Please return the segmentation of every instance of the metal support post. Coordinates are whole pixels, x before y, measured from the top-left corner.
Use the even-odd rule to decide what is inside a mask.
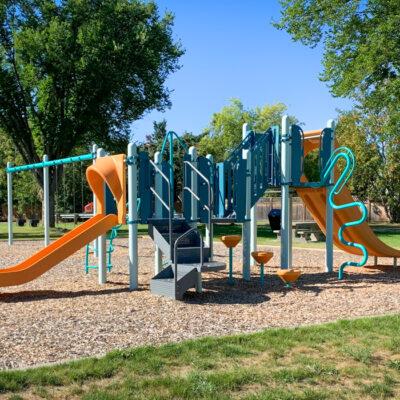
[[[105,284],[107,280],[107,273],[106,250],[106,235],[102,235],[98,237],[98,280],[99,284]],[[100,148],[97,151],[97,158],[104,157],[106,154],[104,149]],[[105,200],[105,184],[103,184],[104,196]]]
[[[7,172],[7,204],[8,210],[7,208],[8,216],[8,244],[10,247],[13,243],[13,192],[12,194],[13,186],[12,181],[13,179],[12,172]],[[7,164],[7,169],[11,168],[13,163],[9,162]]]
[[[334,167],[331,172],[329,184],[326,188],[326,249],[325,262],[326,268],[326,272],[333,272],[333,216],[334,212],[333,208],[328,200],[334,183]],[[332,155],[335,148],[335,138],[334,134],[335,124],[334,120],[330,119],[327,123],[328,128],[332,129],[331,142],[330,151]]]
[[[199,204],[197,199],[192,194],[191,199],[191,227],[196,227],[198,218],[198,210]],[[198,177],[196,172],[191,168],[191,191],[198,197]],[[198,157],[196,148],[192,145],[189,149],[190,163],[197,169],[197,157]]]
[[[50,226],[49,193],[49,167],[44,167],[43,170],[43,214],[44,236],[44,246],[48,246],[50,242],[50,236],[49,234]],[[46,163],[49,161],[47,155],[43,155],[43,162]]]
[[[162,269],[162,252],[159,246],[155,245],[155,258],[154,262],[155,274],[158,274]],[[163,184],[162,177],[159,172],[155,169],[155,191],[159,194],[162,199],[163,197],[162,193],[163,189]],[[162,204],[160,200],[155,196],[155,218],[162,218]],[[161,170],[162,156],[158,150],[154,155],[154,162]]]
[[[206,229],[205,242],[206,246],[210,248],[210,260],[212,260],[214,255],[213,252],[213,225],[212,220],[214,209],[213,205],[214,203],[214,199],[209,199],[209,202],[211,206],[211,211],[210,209],[211,217],[211,221],[209,225],[210,226],[206,225]],[[213,166],[214,162],[213,157],[210,153],[205,157],[210,161],[212,170],[211,169],[210,177],[211,193],[214,194],[214,185]]]
[[[137,209],[138,187],[138,176],[137,153],[137,149],[136,144],[130,143],[127,150],[128,158],[128,212],[129,234],[129,277],[129,286],[130,290],[134,290],[138,288],[138,233],[137,224],[138,216]]]
[[[97,237],[93,242],[93,253],[96,258],[98,254],[98,248]],[[97,213],[97,200],[95,195],[93,192],[93,215],[96,215]],[[98,147],[95,143],[92,147],[92,153],[97,155],[97,151]],[[96,160],[97,159],[93,158],[93,164],[95,164]]]
[[[290,268],[292,263],[292,213],[290,189],[291,179],[291,140],[288,123],[288,118],[285,114],[282,118],[281,166],[282,188],[281,186],[282,196],[282,203],[281,207],[282,211],[281,226],[281,268],[286,269]]]
[[[245,222],[243,223],[242,232],[243,258],[243,279],[249,281],[251,277],[250,268],[251,250],[251,223],[250,219],[251,201],[251,155],[250,150],[243,150],[243,159],[247,161],[246,174],[245,197],[246,195],[246,207]]]
[[[229,247],[229,266],[228,283],[229,285],[233,285],[234,284],[233,273],[233,248],[231,247]]]

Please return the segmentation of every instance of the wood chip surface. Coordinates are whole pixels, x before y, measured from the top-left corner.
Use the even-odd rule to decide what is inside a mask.
[[[21,368],[104,354],[112,349],[177,341],[204,336],[215,336],[256,331],[271,327],[291,327],[356,317],[400,313],[400,272],[390,267],[384,272],[374,269],[349,268],[345,280],[337,281],[337,274],[324,274],[324,260],[325,254],[323,250],[293,249],[293,265],[304,271],[295,289],[286,289],[275,273],[279,265],[279,248],[260,246],[261,250],[271,250],[275,254],[266,270],[266,285],[261,289],[259,282],[258,268],[252,267],[252,280],[248,282],[241,281],[241,245],[235,249],[234,268],[236,281],[234,286],[227,285],[226,272],[204,274],[204,291],[200,294],[189,291],[183,303],[152,295],[149,291],[149,282],[154,270],[154,245],[148,237],[139,238],[139,291],[129,292],[128,285],[127,259],[128,255],[127,239],[117,239],[113,258],[114,268],[108,275],[108,284],[97,285],[97,270],[91,270],[87,276],[84,272],[84,248],[33,282],[16,287],[0,288],[0,369]],[[0,268],[13,265],[31,255],[42,246],[42,242],[20,241],[9,248],[6,242],[0,242]],[[215,243],[215,260],[227,261],[227,251],[221,243]],[[349,259],[358,259],[339,251],[335,251],[335,266]],[[391,259],[381,260],[388,264],[392,263]]]

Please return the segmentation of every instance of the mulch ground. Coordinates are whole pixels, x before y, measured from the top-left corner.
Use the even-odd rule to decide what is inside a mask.
[[[97,285],[97,271],[93,270],[86,276],[83,269],[84,249],[66,260],[35,281],[18,287],[0,288],[0,369],[20,368],[103,354],[113,349],[175,341],[205,336],[213,336],[256,331],[271,327],[290,327],[356,317],[400,313],[400,272],[391,268],[385,270],[349,268],[345,280],[338,282],[336,274],[327,274],[323,272],[325,254],[323,250],[295,249],[293,256],[294,266],[301,268],[303,273],[295,289],[286,289],[275,273],[279,265],[279,248],[259,247],[274,251],[274,256],[266,270],[266,284],[260,288],[257,268],[252,268],[253,276],[250,282],[240,280],[241,260],[241,247],[235,248],[235,286],[227,285],[226,272],[204,274],[204,293],[189,292],[183,301],[179,302],[153,295],[148,290],[154,267],[154,251],[152,241],[146,236],[139,241],[140,262],[139,275],[140,289],[131,293],[128,289],[127,258],[127,239],[116,239],[116,250],[113,256],[114,268],[108,276],[108,284]],[[0,268],[14,265],[40,248],[43,242],[18,242],[10,249],[5,242],[0,242]],[[221,243],[215,243],[216,260],[227,260],[227,252]],[[335,255],[335,266],[350,258],[347,254],[337,251]]]

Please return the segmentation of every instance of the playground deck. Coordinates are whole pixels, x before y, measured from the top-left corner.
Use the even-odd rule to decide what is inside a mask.
[[[107,285],[99,286],[95,270],[85,277],[83,267],[84,249],[69,258],[37,280],[19,287],[2,288],[0,294],[0,369],[24,367],[93,355],[99,355],[116,348],[169,342],[210,335],[215,336],[243,332],[251,332],[270,327],[295,326],[331,321],[342,318],[387,314],[400,312],[400,299],[398,293],[400,272],[361,271],[349,268],[350,276],[343,281],[337,281],[337,274],[327,275],[322,273],[325,251],[294,249],[295,267],[301,267],[306,274],[301,277],[296,290],[286,290],[277,277],[271,274],[279,265],[279,248],[273,248],[275,255],[267,269],[265,289],[260,289],[258,275],[248,284],[238,279],[235,286],[229,287],[226,283],[226,273],[222,272],[204,275],[204,294],[189,293],[184,303],[151,295],[147,289],[152,275],[154,255],[153,244],[149,238],[140,238],[139,276],[140,290],[131,293],[127,289],[128,277],[126,263],[128,249],[126,239],[116,239],[115,267],[109,275]],[[11,252],[5,242],[0,242],[1,259],[0,267],[6,267],[26,258],[41,247],[42,242],[24,242],[17,242]],[[215,243],[216,260],[226,260],[227,252],[221,243]],[[242,253],[240,246],[235,250],[235,272],[239,273]],[[350,257],[339,251],[335,257],[336,266]]]

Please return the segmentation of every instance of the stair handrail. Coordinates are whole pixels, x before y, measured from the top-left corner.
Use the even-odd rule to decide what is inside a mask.
[[[177,259],[178,242],[180,241],[191,233],[194,232],[199,236],[200,242],[200,272],[203,265],[204,253],[204,243],[203,238],[201,234],[196,227],[194,227],[185,232],[175,240],[174,247],[174,282],[175,292],[176,294],[177,280],[177,268],[178,264]]]
[[[210,181],[201,172],[189,161],[187,160],[183,163],[189,165],[192,170],[199,176],[203,179],[207,185],[208,189],[208,205],[202,205],[207,209],[208,213],[208,222],[207,224],[208,232],[210,232],[210,252],[211,256],[213,253],[212,246],[213,248],[212,225],[212,221],[213,199],[213,193]],[[192,195],[194,195],[193,191],[191,189],[187,188]],[[200,198],[197,196],[195,196],[196,200],[200,202]]]
[[[170,253],[170,257],[172,257],[173,246],[172,241],[172,227],[173,213],[173,209],[171,205],[172,201],[171,196],[171,182],[170,180],[157,165],[153,161],[149,159],[150,164],[154,167],[154,168],[167,183],[168,189],[168,203],[167,205],[152,186],[150,186],[150,191],[159,199],[161,203],[167,210],[169,214],[168,223],[169,221],[169,233]]]

